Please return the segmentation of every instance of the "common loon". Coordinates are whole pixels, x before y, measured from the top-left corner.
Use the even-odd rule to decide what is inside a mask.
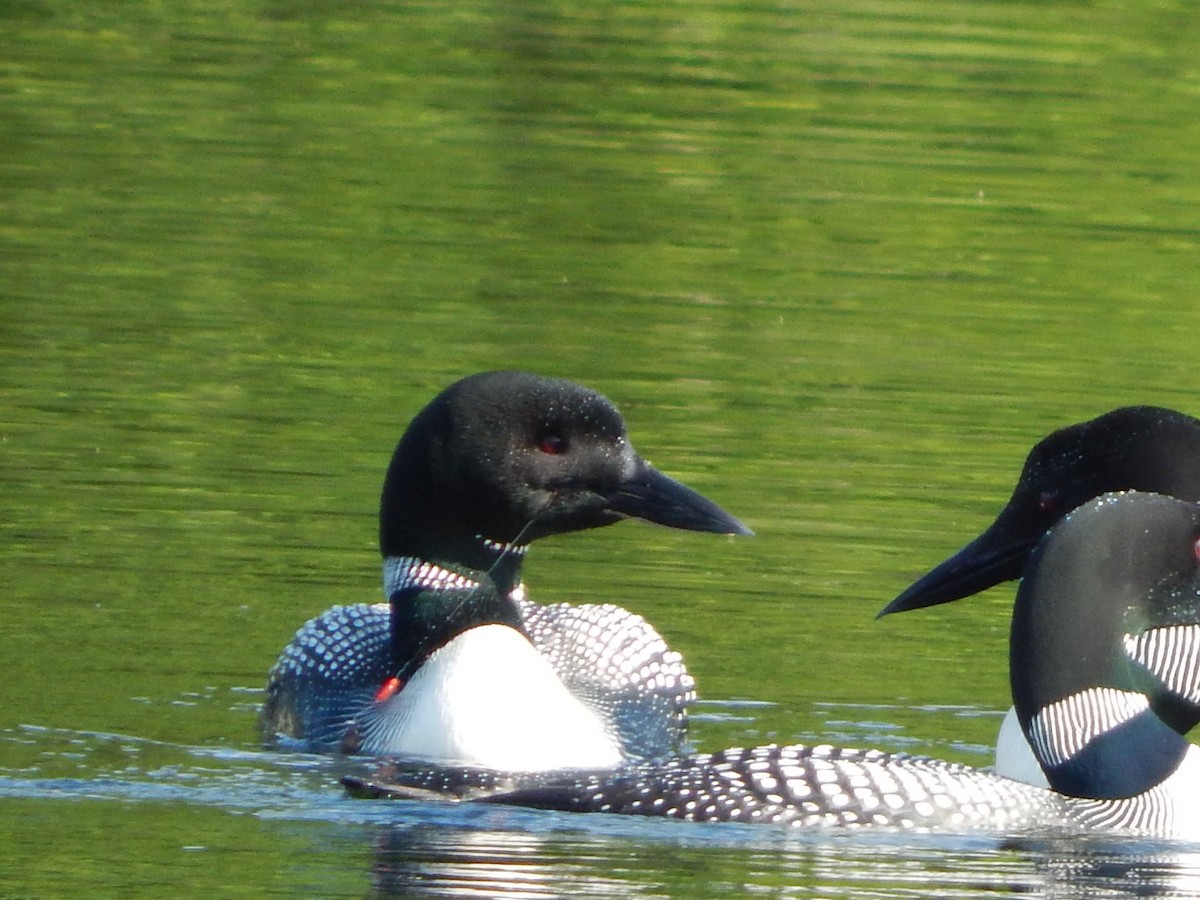
[[[392,771],[390,783],[346,780],[350,792],[365,796],[408,796],[411,789],[479,791],[479,800],[569,811],[623,813],[691,820],[778,823],[799,826],[875,826],[958,831],[976,829],[1004,832],[1093,831],[1200,839],[1200,751],[1152,712],[1154,695],[1168,693],[1200,721],[1200,506],[1157,494],[1106,494],[1079,507],[1046,535],[1031,555],[1016,599],[1010,640],[1012,692],[1020,724],[1052,788],[1042,789],[961,764],[891,753],[793,745],[734,749],[627,767],[610,773],[503,778],[491,773],[434,769]]]
[[[615,605],[535,605],[524,596],[520,572],[528,543],[536,539],[635,518],[683,529],[733,534],[749,533],[745,526],[707,499],[652,467],[632,449],[621,415],[605,397],[575,383],[517,372],[489,372],[467,377],[444,390],[415,417],[397,445],[382,490],[379,535],[386,603],[336,606],[302,626],[269,673],[260,725],[267,739],[297,743],[307,749],[402,755],[430,760],[526,771],[610,766],[676,752],[686,730],[686,707],[694,698],[694,684],[681,658],[644,619]]]
[[[1028,454],[1021,475],[1005,508],[982,534],[912,584],[880,612],[880,616],[954,601],[1021,576],[1025,561],[1044,532],[1079,505],[1106,492],[1129,490],[1153,492],[1191,501],[1200,501],[1200,420],[1173,410],[1151,406],[1118,408],[1096,418],[1055,431],[1035,445]]]
[[[1045,437],[1030,450],[1010,500],[991,525],[975,539],[913,583],[880,612],[879,616],[946,603],[975,594],[1002,582],[1019,578],[1027,559],[1043,533],[1079,505],[1106,492],[1125,490],[1153,492],[1191,501],[1200,501],[1200,420],[1171,409],[1153,406],[1120,407],[1093,419],[1062,428]],[[1017,725],[1011,709],[1001,728],[996,747],[996,770],[1008,775],[1044,785]],[[1154,698],[1155,713],[1182,734],[1193,726],[1190,708],[1178,709],[1173,694],[1165,693]]]

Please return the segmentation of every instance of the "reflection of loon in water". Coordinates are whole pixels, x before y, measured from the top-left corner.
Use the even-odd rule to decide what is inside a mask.
[[[1200,892],[1200,853],[1165,847],[1162,841],[1092,836],[1079,840],[1011,838],[991,842],[979,836],[880,834],[881,839],[841,840],[827,830],[828,841],[807,832],[801,840],[781,840],[778,829],[646,827],[655,823],[610,817],[588,817],[587,827],[563,828],[562,818],[495,809],[496,816],[480,815],[478,808],[468,816],[435,822],[405,815],[413,823],[373,828],[369,862],[373,889],[388,896],[423,897],[537,895],[607,897],[687,894],[687,884],[702,895],[709,878],[737,885],[740,893],[778,894],[782,885],[799,890],[819,883],[826,894],[927,897],[944,895],[950,883],[957,895],[990,896],[1000,891],[1034,897],[1191,897]]]
[[[369,795],[405,794],[411,788],[449,789],[490,801],[561,810],[661,816],[691,820],[995,830],[1080,829],[1200,838],[1200,761],[1197,750],[1156,714],[1153,706],[1175,709],[1178,723],[1200,719],[1200,563],[1200,507],[1168,497],[1132,493],[1102,497],[1077,509],[1050,532],[1031,557],[1016,600],[1010,646],[1013,696],[1021,726],[1052,788],[1047,790],[962,765],[900,754],[819,747],[771,746],[684,757],[604,772],[513,776],[445,769],[397,770],[393,784],[351,783],[353,792]]]

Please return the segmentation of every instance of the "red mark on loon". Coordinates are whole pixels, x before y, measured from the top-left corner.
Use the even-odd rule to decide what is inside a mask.
[[[539,441],[538,448],[541,452],[549,454],[559,454],[564,452],[567,448],[567,441],[565,437],[557,434],[549,434]]]
[[[398,677],[393,676],[385,681],[375,694],[375,702],[383,702],[389,699],[401,690],[405,683]]]

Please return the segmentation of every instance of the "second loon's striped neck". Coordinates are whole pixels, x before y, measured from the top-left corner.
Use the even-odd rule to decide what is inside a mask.
[[[1176,694],[1176,708],[1198,689],[1196,630],[1164,627],[1197,615],[1194,590],[1196,507],[1154,494],[1106,495],[1079,508],[1051,532],[1034,553],[1017,596],[1010,642],[1010,671],[1015,704],[1022,727],[1053,790],[1068,796],[1097,799],[1127,798],[1143,794],[1164,782],[1181,764],[1191,745],[1155,713],[1151,702],[1165,693]]]

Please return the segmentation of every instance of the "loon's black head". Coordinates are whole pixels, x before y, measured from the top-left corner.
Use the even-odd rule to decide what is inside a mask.
[[[1200,500],[1200,420],[1169,409],[1147,406],[1120,408],[1099,417],[1055,431],[1032,448],[1008,504],[981,535],[911,585],[882,610],[879,616],[950,602],[984,590],[1002,582],[1019,578],[1031,551],[1043,534],[1064,516],[1087,501],[1107,492],[1127,490],[1154,492],[1186,500]]]
[[[444,390],[415,417],[394,452],[383,486],[380,519],[381,554],[446,562],[487,570],[506,547],[525,544],[540,537],[606,525],[631,517],[682,529],[748,535],[746,527],[703,496],[659,472],[639,456],[629,442],[623,417],[604,396],[572,382],[519,372],[488,372],[467,377]]]

